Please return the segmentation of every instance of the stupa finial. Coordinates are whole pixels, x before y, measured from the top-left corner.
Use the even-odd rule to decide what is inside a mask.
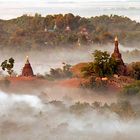
[[[115,40],[116,41],[118,41],[118,37],[116,35]]]
[[[29,56],[26,56],[26,64],[29,64]]]

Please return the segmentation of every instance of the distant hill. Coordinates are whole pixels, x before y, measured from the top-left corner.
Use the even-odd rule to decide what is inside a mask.
[[[106,16],[106,15],[88,18],[73,15],[73,14],[69,13],[64,15],[60,14],[56,15],[47,15],[46,17],[42,17],[40,14],[36,14],[33,16],[24,15],[15,19],[7,20],[0,20],[0,48],[6,47],[15,48],[20,50],[37,49],[44,47],[49,47],[51,48],[57,46],[57,47],[64,46],[64,47],[80,45],[101,44],[105,44],[113,41],[114,35],[118,35],[122,44],[132,45],[138,43],[140,39],[140,24],[126,17],[119,16],[115,15]]]

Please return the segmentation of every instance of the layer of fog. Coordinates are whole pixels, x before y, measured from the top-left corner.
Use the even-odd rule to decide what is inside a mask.
[[[62,67],[62,63],[64,62],[72,65],[83,62],[87,62],[92,61],[92,54],[94,50],[98,49],[107,51],[111,54],[112,53],[114,49],[114,45],[112,44],[108,44],[110,45],[102,46],[95,45],[93,46],[86,46],[82,48],[68,49],[54,49],[50,50],[48,49],[44,49],[41,51],[36,51],[20,52],[16,52],[13,50],[4,50],[0,52],[0,62],[4,61],[4,60],[9,58],[12,57],[15,59],[15,65],[14,70],[19,74],[21,74],[22,69],[24,65],[26,58],[26,56],[29,56],[29,58],[35,74],[39,73],[42,74],[43,74],[50,71],[50,68],[55,68]],[[134,61],[139,61],[140,59],[139,53],[138,55],[132,55],[131,52],[135,51],[135,49],[139,50],[139,46],[131,48],[124,46],[120,45],[120,49],[122,53],[122,57],[123,57],[125,63],[130,63]],[[127,52],[129,51],[130,53]]]
[[[26,14],[33,15],[38,12],[44,16],[47,14],[72,13],[77,15],[89,17],[92,16],[98,16],[106,14],[106,15],[115,14],[125,16],[127,16],[133,20],[135,20],[140,21],[139,16],[140,6],[140,2],[138,1],[124,1],[120,0],[119,2],[117,1],[112,0],[108,1],[108,0],[104,2],[104,1],[94,0],[86,1],[86,2],[82,0],[76,1],[75,0],[71,1],[62,0],[58,1],[47,1],[47,2],[43,0],[44,1],[32,1],[24,2],[26,1],[17,2],[18,0],[16,1],[2,1],[0,7],[1,9],[0,14],[0,18],[5,19],[9,19],[14,18],[21,15]]]
[[[114,139],[115,140],[119,139],[120,140],[136,140],[140,138],[139,130],[140,130],[140,120],[128,120],[130,121],[121,120],[115,113],[107,112],[102,115],[94,110],[86,110],[82,115],[78,116],[70,112],[69,107],[71,104],[67,102],[63,105],[57,105],[50,103],[46,100],[46,103],[43,103],[38,97],[31,95],[18,95],[12,94],[8,95],[0,91],[0,104],[1,108],[0,115],[0,138],[3,140],[15,139],[20,140],[26,140],[24,139],[33,140],[35,139],[40,140],[74,140],[78,139],[83,140],[91,140],[95,139],[100,140],[106,140],[106,139],[110,140]]]

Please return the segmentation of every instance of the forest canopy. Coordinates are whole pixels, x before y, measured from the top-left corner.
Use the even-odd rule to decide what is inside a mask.
[[[35,14],[34,16],[24,15],[15,19],[7,20],[0,20],[0,47],[11,47],[23,50],[34,49],[42,47],[53,47],[58,46],[56,47],[63,46],[74,46],[78,43],[82,44],[80,45],[101,44],[112,43],[114,36],[118,35],[122,44],[132,45],[138,42],[140,38],[140,24],[126,17],[114,15],[106,16],[108,15],[99,16],[88,18],[82,17],[69,13],[64,15],[60,14],[56,15],[48,15],[45,17],[43,17],[39,14]]]

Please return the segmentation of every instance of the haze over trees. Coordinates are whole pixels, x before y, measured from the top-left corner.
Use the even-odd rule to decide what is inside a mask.
[[[45,78],[50,79],[48,80],[62,79],[68,78],[72,78],[73,75],[71,71],[70,72],[71,66],[71,65],[64,63],[63,62],[63,67],[61,68],[54,68],[56,69],[52,68],[50,70],[50,74],[45,74]]]
[[[15,48],[20,50],[39,49],[46,47],[50,47],[51,48],[57,46],[57,47],[62,46],[67,47],[71,45],[74,46],[78,41],[82,44],[84,45],[97,44],[103,44],[111,42],[116,34],[121,38],[121,43],[130,45],[134,44],[138,42],[140,37],[140,24],[135,21],[130,20],[129,18],[115,15],[106,16],[106,15],[88,18],[72,15],[74,14],[69,13],[64,15],[60,14],[56,15],[48,15],[45,17],[43,17],[39,14],[35,14],[35,16],[32,16],[24,15],[15,19],[7,20],[0,20],[0,47],[10,47]]]
[[[123,95],[127,97],[128,96],[133,96],[140,97],[140,81],[137,81],[133,83],[124,87],[123,92],[122,90]]]
[[[140,80],[140,62],[133,62],[131,65],[130,63],[128,67],[129,69],[129,75],[133,78],[137,80]]]

